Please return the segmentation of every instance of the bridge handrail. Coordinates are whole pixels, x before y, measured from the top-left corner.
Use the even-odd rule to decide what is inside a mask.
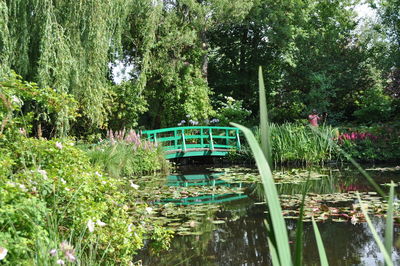
[[[212,151],[216,148],[231,149],[240,149],[241,144],[240,143],[239,133],[239,129],[235,127],[207,126],[184,126],[182,127],[175,127],[158,129],[152,130],[148,130],[142,131],[142,135],[146,135],[148,140],[157,142],[161,143],[170,141],[173,142],[173,145],[164,146],[164,149],[169,150],[182,150],[184,153],[188,147],[192,149],[201,148],[207,148]],[[214,139],[226,139],[225,145],[214,143]],[[173,133],[173,137],[156,136],[163,133]],[[196,140],[200,140],[200,143],[191,144],[191,142],[187,143],[187,139]],[[215,131],[219,131],[222,130],[226,133],[224,135],[216,134],[215,135]],[[236,140],[236,145],[229,145],[229,140]],[[191,134],[193,130],[197,130],[201,132],[195,134]],[[204,140],[208,140],[209,143],[205,143]],[[229,133],[235,131],[234,135]],[[187,132],[191,132],[187,136],[186,135]]]
[[[227,130],[234,130],[239,131],[239,129],[235,127],[228,127],[210,126],[187,126],[183,127],[178,127],[164,128],[160,129],[148,130],[142,131],[142,134],[148,134],[146,135],[157,133],[163,133],[178,130],[184,130],[203,129],[208,129]]]

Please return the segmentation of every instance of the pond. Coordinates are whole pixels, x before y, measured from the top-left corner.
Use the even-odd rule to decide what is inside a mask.
[[[157,255],[152,254],[147,248],[134,259],[142,261],[143,265],[271,265],[264,222],[266,208],[263,196],[263,191],[256,169],[239,167],[220,168],[212,167],[186,167],[181,169],[156,184],[168,192],[151,198],[162,224],[170,227],[178,233],[171,244],[170,250]],[[319,265],[319,257],[310,218],[312,215],[319,221],[318,225],[321,233],[330,265],[375,265],[383,263],[383,258],[359,210],[355,191],[360,191],[363,202],[368,205],[370,216],[379,234],[383,235],[385,225],[383,217],[386,205],[365,179],[349,166],[306,169],[281,169],[274,174],[280,196],[289,234],[290,244],[294,251],[295,233],[301,194],[308,178],[308,195],[305,203],[304,234],[304,265]],[[368,171],[379,184],[386,184],[392,180],[396,183],[400,182],[400,167],[367,167]],[[395,224],[393,260],[400,263],[400,228]],[[399,212],[394,215],[399,218]]]

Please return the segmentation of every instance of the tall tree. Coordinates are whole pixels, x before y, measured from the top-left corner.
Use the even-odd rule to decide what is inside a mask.
[[[107,101],[109,97],[108,64],[120,51],[120,37],[127,15],[127,11],[134,1],[118,0],[93,0],[71,1],[45,0],[0,0],[0,45],[2,69],[9,68],[13,69],[27,80],[36,82],[41,86],[45,87],[49,86],[59,91],[72,93],[79,102],[81,115],[89,125],[101,126],[105,123],[108,109]]]

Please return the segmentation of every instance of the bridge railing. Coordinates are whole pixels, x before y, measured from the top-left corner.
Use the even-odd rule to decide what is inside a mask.
[[[192,126],[188,127],[177,127],[143,131],[142,133],[148,140],[160,143],[166,151],[176,151],[178,150],[184,152],[188,150],[202,149],[215,150],[221,149],[228,150],[232,149],[239,150],[241,145],[239,135],[239,129],[232,127],[223,127]]]

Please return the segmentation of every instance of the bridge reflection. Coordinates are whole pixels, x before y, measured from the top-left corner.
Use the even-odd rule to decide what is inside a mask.
[[[221,187],[221,186],[233,188],[242,188],[246,184],[240,183],[229,183],[219,178],[220,174],[221,175],[225,173],[212,173],[208,174],[174,175],[168,176],[166,186],[181,187],[203,186],[210,187]],[[243,193],[234,193],[212,193],[202,194],[198,196],[191,196],[179,198],[169,198],[163,199],[154,203],[159,204],[163,204],[172,203],[178,205],[184,205],[207,204],[218,204],[248,198],[248,196]]]

